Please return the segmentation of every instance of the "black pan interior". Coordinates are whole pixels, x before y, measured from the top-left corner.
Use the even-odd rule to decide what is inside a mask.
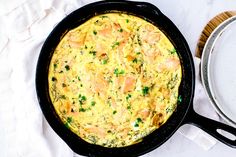
[[[141,155],[150,151],[156,148],[166,141],[180,126],[192,102],[194,90],[194,68],[191,53],[186,41],[183,36],[174,24],[154,6],[148,3],[142,2],[118,1],[102,1],[87,5],[73,12],[61,21],[53,30],[46,40],[41,50],[36,71],[36,90],[40,106],[46,119],[55,132],[64,140],[73,151],[81,155],[90,156],[113,157],[117,156],[121,157],[126,156],[128,157]],[[176,48],[181,61],[182,71],[182,81],[180,86],[179,93],[182,97],[182,102],[178,105],[177,109],[167,122],[158,129],[149,135],[143,138],[142,142],[130,146],[119,148],[107,148],[100,146],[87,143],[65,127],[63,123],[60,120],[54,109],[49,96],[48,85],[48,69],[53,52],[60,40],[67,32],[83,23],[95,15],[103,14],[108,12],[120,12],[134,15],[143,18],[157,26],[170,40]]]

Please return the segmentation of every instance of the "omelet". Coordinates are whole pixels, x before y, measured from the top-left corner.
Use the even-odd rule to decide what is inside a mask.
[[[49,92],[51,100],[56,112],[66,127],[76,134],[82,139],[92,144],[100,145],[104,147],[125,147],[136,143],[142,141],[142,138],[153,132],[166,122],[176,109],[178,102],[181,98],[178,93],[179,88],[182,76],[182,71],[179,57],[174,46],[161,30],[157,27],[144,19],[124,13],[108,13],[99,15],[93,17],[82,24],[66,33],[57,46],[54,52],[50,63],[48,76]]]

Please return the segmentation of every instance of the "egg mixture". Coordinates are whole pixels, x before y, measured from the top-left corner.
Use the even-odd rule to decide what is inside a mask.
[[[182,75],[180,61],[175,48],[167,37],[155,26],[144,19],[135,16],[122,13],[108,13],[93,17],[84,23],[66,33],[56,48],[51,60],[48,77],[50,98],[54,107],[62,122],[72,131],[84,140],[90,143],[107,147],[122,147],[134,144],[141,141],[143,137],[151,133],[165,123],[175,110],[178,102],[181,98],[178,93]]]

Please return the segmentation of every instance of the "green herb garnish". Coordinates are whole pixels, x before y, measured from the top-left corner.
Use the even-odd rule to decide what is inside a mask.
[[[115,46],[119,46],[120,44],[121,43],[117,41],[113,43],[115,44],[112,45],[112,49],[116,48],[115,47]]]
[[[126,96],[126,100],[128,101],[132,96],[133,95],[129,94]]]
[[[79,108],[79,112],[85,112],[87,110],[83,108]]]
[[[139,127],[139,124],[142,123],[142,119],[141,118],[137,118],[134,124],[134,127]]]
[[[123,29],[121,28],[117,31],[122,32],[123,32]]]
[[[170,51],[171,54],[175,54],[177,52],[175,48],[174,48],[171,50]]]
[[[117,77],[119,76],[117,75],[121,75],[125,73],[125,71],[123,70],[119,70],[117,67],[114,71],[114,73],[116,76]]]
[[[95,35],[97,35],[97,31],[94,30],[93,33]]]
[[[129,110],[131,109],[131,105],[129,104],[127,107],[128,111]]]
[[[81,100],[84,101],[86,101],[87,98],[85,96],[81,96]]]
[[[94,101],[92,101],[91,104],[91,106],[95,106],[96,102]]]
[[[133,63],[137,63],[138,61],[136,57],[133,61]]]
[[[113,110],[113,114],[116,114],[117,113],[116,109],[114,112]]]
[[[137,118],[136,120],[138,123],[142,122],[141,118]]]
[[[71,69],[70,68],[69,65],[66,65],[65,68],[67,71]]]
[[[83,95],[79,94],[78,99],[81,106],[87,99],[86,96],[81,96]]]
[[[149,94],[149,87],[145,87],[142,89],[142,93],[145,97],[145,95]]]
[[[67,122],[70,123],[72,122],[72,117],[67,117]]]
[[[102,59],[102,64],[107,64],[108,60],[109,59],[104,59],[103,61]]]
[[[55,69],[57,68],[57,64],[55,62],[53,66],[54,66],[54,70]]]
[[[66,96],[65,95],[61,95],[60,98],[62,99],[66,99]]]
[[[89,51],[89,54],[93,54],[91,55],[96,56],[96,51]]]
[[[183,96],[179,95],[177,100],[177,104],[180,104],[182,101],[182,97]]]

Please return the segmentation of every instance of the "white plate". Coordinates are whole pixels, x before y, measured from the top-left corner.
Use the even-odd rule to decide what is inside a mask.
[[[224,22],[215,29],[207,41],[205,46],[203,52],[201,63],[201,75],[203,84],[207,94],[211,101],[211,102],[218,113],[227,121],[232,125],[236,126],[236,16],[234,16]]]

